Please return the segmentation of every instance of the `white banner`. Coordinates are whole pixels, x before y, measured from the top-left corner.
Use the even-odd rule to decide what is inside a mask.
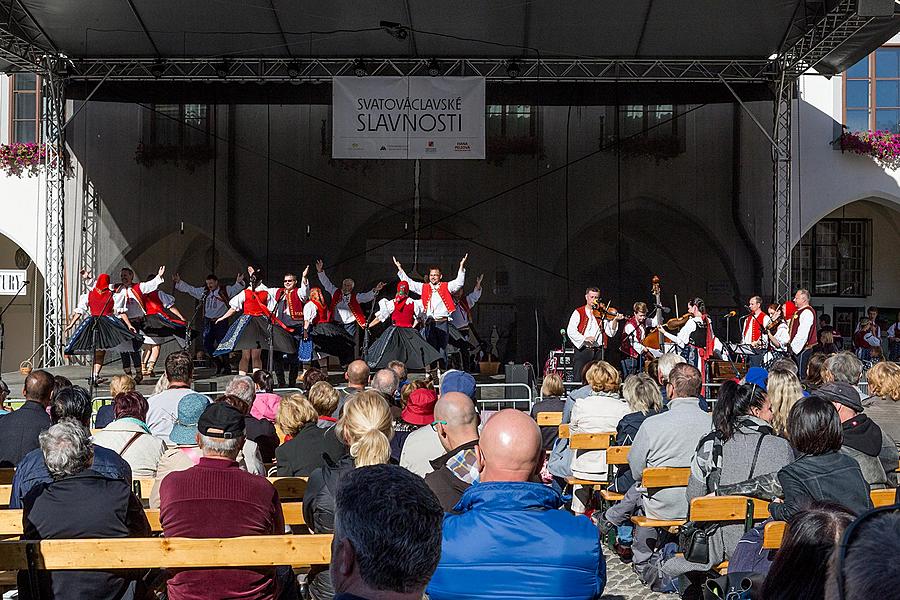
[[[20,270],[0,269],[0,295],[5,296],[11,296],[16,294],[23,286],[27,281],[26,270]],[[25,295],[25,289],[22,289],[20,295]]]
[[[333,77],[332,158],[396,159],[485,159],[485,81],[483,77],[354,77]]]

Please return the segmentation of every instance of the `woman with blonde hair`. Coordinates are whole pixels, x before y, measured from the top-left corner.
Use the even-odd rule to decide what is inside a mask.
[[[865,414],[881,428],[883,432],[890,436],[900,448],[900,397],[900,365],[894,362],[883,361],[875,364],[867,373],[869,397],[863,400]]]
[[[588,396],[575,399],[570,418],[570,434],[614,432],[619,422],[629,411],[628,406],[619,394],[620,382],[620,372],[606,361],[599,361],[586,372],[587,382],[591,389]],[[574,478],[596,481],[606,480],[607,468],[605,450],[575,450],[572,455],[571,467]],[[572,509],[576,514],[582,514],[585,509],[585,503],[591,492],[591,487],[574,486],[573,492]]]
[[[773,415],[771,426],[778,435],[785,436],[787,429],[787,419],[793,405],[805,395],[803,388],[797,376],[793,372],[780,369],[775,369],[769,372],[766,388],[768,398]]]
[[[565,389],[561,377],[556,373],[547,373],[542,383],[540,400],[533,405],[531,415],[536,421],[539,413],[562,413],[565,406]],[[541,426],[542,443],[544,451],[550,451],[558,438],[558,425],[551,426]]]
[[[136,387],[134,378],[127,374],[123,373],[112,376],[110,380],[110,395],[113,401],[100,407],[98,410],[94,420],[94,429],[103,429],[116,419],[114,405],[115,399],[118,395],[134,391]]]
[[[323,457],[325,453],[325,436],[326,430],[318,427],[317,423],[319,414],[304,394],[294,393],[283,398],[279,406],[276,418],[276,426],[285,437],[286,441],[275,450],[278,477],[309,477],[313,471],[325,464]]]
[[[355,468],[387,463],[390,456],[390,440],[393,435],[393,421],[388,403],[380,393],[373,390],[367,390],[353,395],[344,405],[336,428],[338,437],[344,441],[350,451],[342,457],[326,457],[324,465],[314,471],[310,477],[303,501],[304,518],[311,531],[317,534],[334,533],[335,493],[343,477]],[[311,597],[316,600],[330,599],[335,596],[328,568],[312,569],[308,578]]]

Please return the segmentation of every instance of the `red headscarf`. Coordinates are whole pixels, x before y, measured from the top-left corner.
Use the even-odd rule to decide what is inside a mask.
[[[102,272],[98,277],[96,282],[94,288],[97,292],[102,294],[106,293],[110,291],[110,278],[108,274]]]
[[[786,321],[791,319],[794,315],[796,311],[796,304],[792,301],[789,300],[785,302],[783,316]]]
[[[395,309],[399,309],[405,304],[408,297],[409,291],[409,284],[404,281],[400,281],[397,285],[397,289],[394,301],[395,305]]]

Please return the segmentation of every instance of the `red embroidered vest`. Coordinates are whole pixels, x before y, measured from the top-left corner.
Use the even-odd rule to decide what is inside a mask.
[[[447,309],[448,313],[452,313],[455,309],[456,305],[453,300],[447,282],[439,282],[437,292]],[[423,284],[421,298],[426,312],[430,304],[433,289],[430,283],[427,282]]]
[[[817,318],[816,311],[810,306],[809,305],[797,310],[793,316],[790,325],[790,340],[793,341],[796,336],[799,329],[800,321],[800,315],[807,310],[812,312],[813,322],[809,332],[808,338],[804,346],[805,349],[813,346],[818,343],[817,332]]]
[[[313,304],[316,308],[316,315],[313,320],[312,324],[325,322],[326,323],[331,320],[331,316],[327,308],[322,304],[317,303],[316,301],[311,299],[309,302]]]
[[[113,315],[114,307],[114,302],[112,298],[112,292],[108,290],[102,292],[92,288],[88,293],[88,303],[89,311],[92,316],[109,316]]]
[[[147,315],[159,314],[164,316],[171,321],[182,325],[186,323],[183,320],[179,319],[170,313],[165,307],[160,299],[158,291],[154,291],[147,294],[143,297],[145,310]]]
[[[625,321],[626,325],[631,324],[634,328],[634,333],[631,335],[626,335],[623,330],[620,346],[621,352],[632,358],[638,358],[639,355],[637,351],[633,346],[633,339],[640,342],[644,339],[645,331],[643,325],[639,325],[634,317],[632,317]]]
[[[579,321],[577,329],[584,336],[587,327],[589,318],[585,306],[582,306],[575,309],[579,316]],[[603,324],[598,318],[590,314],[590,318],[594,318],[598,323],[600,330],[602,344],[605,348],[608,339]]]
[[[750,315],[745,321],[743,333],[743,337],[746,338],[748,332],[750,332],[750,340],[753,342],[759,340],[762,334],[762,324],[764,316],[762,312],[758,315]]]
[[[145,300],[140,288],[140,284],[132,284],[130,287],[135,299],[145,314],[149,314],[147,311],[145,304]],[[126,309],[129,297],[126,291]]]
[[[284,297],[284,305],[286,309],[286,313],[295,321],[301,321],[303,317],[303,303],[296,288],[291,289],[289,293],[285,294],[287,290],[284,288],[279,288],[276,293],[276,302],[281,302]]]
[[[866,332],[860,330],[855,333],[853,337],[853,343],[854,347],[862,349],[871,349],[877,347],[865,340]]]
[[[404,301],[402,304],[399,302],[394,301],[394,309],[392,313],[392,321],[395,326],[403,328],[412,328],[415,320],[415,305],[411,302]]]
[[[350,296],[348,303],[348,306],[357,323],[362,327],[364,327],[366,323],[366,318],[357,299],[357,295],[354,291]],[[333,295],[329,311],[333,318],[335,314],[336,308],[343,298],[343,290],[337,289]]]

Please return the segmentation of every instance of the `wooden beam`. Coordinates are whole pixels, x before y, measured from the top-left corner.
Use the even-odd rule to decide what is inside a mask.
[[[561,425],[563,413],[561,412],[542,412],[537,414],[537,418],[536,421],[539,426],[557,426]]]
[[[574,450],[605,450],[610,447],[611,442],[614,432],[604,432],[600,433],[575,433],[571,435],[570,440],[569,447]]]
[[[705,497],[693,498],[690,504],[689,515],[690,520],[703,522],[718,521],[742,521],[746,518],[747,504],[748,497],[742,496],[731,496]],[[768,502],[763,500],[753,498],[753,520],[765,519],[769,517]]]
[[[687,485],[690,474],[690,467],[652,467],[644,469],[641,476],[641,486],[649,489],[653,489],[673,487],[683,487]]]

